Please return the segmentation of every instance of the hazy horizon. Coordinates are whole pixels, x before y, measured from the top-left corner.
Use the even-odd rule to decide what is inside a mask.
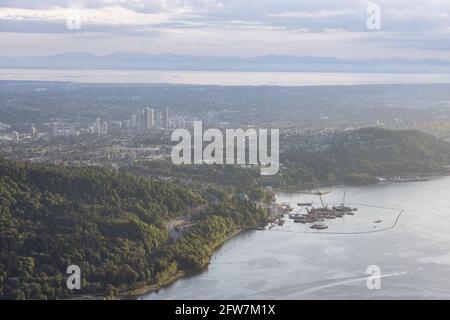
[[[70,52],[62,54],[43,56],[34,56],[0,57],[0,68],[9,69],[78,69],[145,70],[206,71],[262,72],[315,72],[378,73],[429,73],[450,74],[450,60],[436,59],[406,59],[402,58],[382,59],[341,59],[330,57],[275,55],[258,56],[244,58],[236,56],[209,56],[170,54],[157,54],[122,52],[116,52],[106,55],[97,55],[86,52]]]
[[[388,1],[382,0],[374,2],[355,0],[334,1],[324,0],[317,3],[306,3],[292,0],[234,1],[205,0],[104,1],[100,0],[66,1],[49,0],[36,2],[27,0],[15,1],[5,0],[0,5],[0,41],[9,45],[2,47],[2,56],[30,55],[36,56],[57,54],[67,52],[87,52],[95,54],[108,54],[119,51],[142,52],[153,54],[174,54],[251,57],[273,55],[313,56],[320,57],[329,56],[342,59],[384,59],[396,57],[411,59],[450,59],[450,4],[449,0],[418,1]],[[369,23],[374,15],[379,18],[375,28],[370,28]]]

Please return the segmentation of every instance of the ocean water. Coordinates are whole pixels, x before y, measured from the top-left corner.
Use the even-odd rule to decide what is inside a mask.
[[[0,80],[29,80],[52,81],[67,81],[87,83],[143,83],[156,84],[160,83],[171,84],[223,85],[240,86],[244,85],[259,86],[269,85],[288,86],[356,85],[379,84],[427,84],[450,83],[450,74],[437,74],[365,73],[342,73],[320,72],[230,72],[208,71],[185,71],[143,70],[73,70],[46,69],[0,69]]]
[[[427,182],[391,183],[360,187],[337,186],[330,189],[331,193],[324,199],[329,203],[340,203],[345,190],[347,202],[358,208],[356,215],[326,222],[328,229],[321,232],[314,231],[305,225],[288,222],[283,226],[264,231],[253,231],[245,232],[228,241],[216,251],[207,270],[197,275],[182,279],[156,293],[146,294],[142,299],[429,299],[450,299],[450,200],[448,196],[450,189],[450,177],[442,177]],[[312,201],[312,196],[300,193],[277,193],[278,202],[293,204]],[[377,266],[381,272],[380,289],[369,289],[367,285],[369,266]]]

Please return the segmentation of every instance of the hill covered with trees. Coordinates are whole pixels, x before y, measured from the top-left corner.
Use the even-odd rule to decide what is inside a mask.
[[[322,183],[335,183],[364,184],[376,182],[378,177],[383,177],[439,174],[447,171],[450,163],[450,144],[431,135],[421,132],[412,130],[408,131],[395,131],[377,128],[364,128],[351,131],[337,133],[332,139],[328,147],[324,150],[313,152],[293,150],[285,150],[281,155],[281,161],[285,168],[281,170],[280,175],[271,181],[281,187],[296,186],[309,186]]]
[[[267,217],[267,213],[253,201],[243,202],[228,193],[217,190],[218,203],[210,203],[204,195],[175,182],[143,178],[128,174],[121,174],[100,168],[71,168],[4,161],[0,161],[0,299],[52,299],[73,297],[73,293],[66,288],[67,266],[74,264],[80,266],[82,277],[82,289],[75,294],[110,296],[151,285],[166,283],[172,277],[181,272],[192,272],[207,266],[214,247],[241,226],[263,223]],[[203,208],[192,228],[173,243],[170,238],[165,224],[172,218],[188,214],[197,208]]]
[[[400,131],[369,127],[350,131],[338,132],[330,136],[326,136],[325,140],[317,149],[311,148],[301,149],[302,142],[296,142],[295,137],[289,137],[289,145],[284,145],[280,155],[281,168],[277,175],[261,177],[258,168],[242,168],[238,166],[222,165],[174,165],[168,160],[135,163],[121,169],[134,174],[184,180],[191,185],[195,184],[203,186],[219,185],[242,191],[251,190],[255,192],[262,193],[261,185],[269,185],[281,188],[309,188],[324,184],[344,183],[349,184],[369,184],[378,182],[380,178],[386,178],[400,176],[424,176],[449,172],[450,158],[450,143],[423,132],[412,130]],[[319,140],[314,136],[314,141]]]

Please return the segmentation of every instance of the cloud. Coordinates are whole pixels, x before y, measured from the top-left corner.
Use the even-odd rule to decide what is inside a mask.
[[[287,11],[283,13],[275,14],[270,14],[269,16],[275,17],[288,18],[327,18],[339,16],[348,16],[356,12],[358,10],[352,10],[346,9],[348,10],[320,10],[315,12],[293,11]]]
[[[2,0],[0,4],[0,38],[3,33],[30,33],[67,34],[67,37],[74,37],[74,32],[64,27],[68,15],[67,6],[78,5],[82,11],[82,27],[77,33],[94,34],[96,39],[104,35],[105,40],[110,39],[115,35],[127,35],[131,37],[141,37],[144,42],[147,34],[152,36],[159,35],[161,43],[167,44],[171,41],[184,41],[188,39],[201,44],[202,54],[209,45],[211,52],[221,51],[227,43],[236,43],[232,38],[241,39],[254,44],[253,50],[248,44],[244,44],[246,55],[258,55],[260,48],[259,44],[274,45],[273,53],[286,54],[297,50],[299,54],[308,50],[300,48],[303,44],[329,47],[330,42],[336,46],[336,52],[348,52],[349,56],[356,52],[364,55],[362,48],[366,46],[366,54],[376,48],[384,54],[403,55],[411,51],[410,55],[437,56],[450,55],[450,49],[448,43],[450,32],[450,0],[387,0],[371,1],[381,7],[382,29],[379,33],[370,32],[366,26],[368,1],[354,0],[318,0],[314,1],[284,0],[106,0],[74,0],[70,1],[48,0],[39,1],[25,0]],[[347,40],[340,45],[348,48],[338,48],[335,40],[339,41],[344,35]],[[179,48],[177,42],[168,47]],[[181,49],[181,53],[197,53],[191,51],[187,52]],[[163,46],[152,49],[159,51]],[[214,39],[220,39],[223,43],[219,43]],[[267,39],[268,34],[275,38]],[[295,44],[298,49],[293,51]],[[133,44],[138,43],[133,39]]]
[[[92,25],[152,25],[168,22],[177,14],[159,13],[149,13],[145,14],[130,10],[126,8],[118,6],[111,6],[100,8],[84,8],[79,10],[83,24]],[[74,13],[72,11],[79,8],[73,7],[64,8],[60,7],[53,7],[50,9],[33,9],[11,8],[5,8],[0,11],[0,20],[21,21],[27,21],[64,22]]]

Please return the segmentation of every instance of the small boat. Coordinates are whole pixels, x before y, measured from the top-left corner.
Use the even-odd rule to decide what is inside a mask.
[[[306,209],[308,214],[314,214],[329,215],[333,215],[337,212],[333,209],[327,208],[328,207],[324,207],[322,208],[316,208]]]
[[[344,212],[344,213],[348,211],[352,211],[352,208],[346,206],[340,205],[338,206],[336,206],[332,207],[332,209],[338,212]]]
[[[294,219],[294,223],[304,223],[302,224],[309,223],[314,223],[318,221],[323,221],[323,219],[322,218],[315,215],[309,214],[307,215],[301,215],[298,217]]]
[[[309,203],[297,203],[298,206],[312,206],[312,202],[307,202]]]
[[[349,212],[355,211],[358,210],[345,205],[346,193],[345,191],[343,197],[342,202],[340,205],[334,206],[331,208],[334,210],[341,213],[346,214]]]
[[[349,211],[344,214],[349,215],[351,215],[352,216],[356,214],[352,211]]]
[[[377,220],[373,222],[376,223],[377,223],[377,224],[382,222],[382,220]]]
[[[285,220],[283,219],[278,219],[278,222],[277,222],[279,226],[283,226],[285,222]]]
[[[306,216],[301,216],[299,217],[298,217],[294,219],[294,223],[303,223],[303,224],[307,223],[307,219]]]
[[[318,223],[314,224],[309,228],[319,230],[323,230],[328,228],[325,224],[321,223]]]
[[[345,212],[336,212],[335,215],[336,217],[341,218],[345,215]]]

